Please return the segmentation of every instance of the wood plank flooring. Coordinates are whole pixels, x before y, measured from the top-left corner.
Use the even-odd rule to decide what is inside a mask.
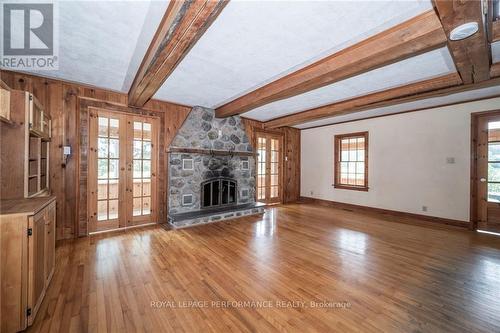
[[[182,230],[166,230],[158,226],[100,235],[58,243],[56,271],[47,295],[30,332],[227,332],[287,332],[291,331],[304,332],[500,332],[500,237],[451,228],[429,227],[391,222],[385,217],[305,204],[292,204],[271,209],[262,217],[250,217]]]

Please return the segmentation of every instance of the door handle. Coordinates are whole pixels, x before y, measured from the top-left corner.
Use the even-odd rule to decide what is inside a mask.
[[[480,182],[484,183],[485,181],[486,183],[486,179],[484,178],[480,178]]]

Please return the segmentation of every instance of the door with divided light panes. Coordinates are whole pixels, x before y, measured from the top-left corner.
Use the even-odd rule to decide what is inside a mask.
[[[282,135],[278,134],[256,132],[257,162],[257,201],[270,204],[281,202],[282,194],[282,140],[283,142]]]
[[[500,233],[500,112],[490,112],[477,115],[475,119],[476,123],[475,146],[476,152],[476,176],[474,177],[475,183],[477,214],[477,229],[490,232]]]
[[[156,172],[157,168],[157,146],[158,118],[132,115],[103,110],[93,110],[91,113],[89,131],[89,167],[88,172],[89,204],[89,222],[90,232],[102,231],[156,222],[157,210]]]

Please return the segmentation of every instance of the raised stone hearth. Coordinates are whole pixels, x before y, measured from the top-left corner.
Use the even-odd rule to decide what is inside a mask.
[[[169,148],[169,181],[168,222],[174,227],[182,227],[242,216],[263,213],[263,206],[255,206],[255,159],[252,148],[239,117],[215,118],[213,109],[194,107],[181,127]],[[205,204],[208,199],[210,204]]]
[[[183,228],[197,225],[204,224],[242,217],[251,215],[262,214],[264,213],[264,204],[260,203],[248,203],[250,204],[245,204],[222,208],[215,210],[202,210],[191,212],[169,215],[169,223],[174,229]]]

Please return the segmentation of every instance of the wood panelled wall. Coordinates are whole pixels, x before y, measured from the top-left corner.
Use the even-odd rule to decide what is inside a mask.
[[[299,200],[300,196],[300,130],[292,127],[283,127],[271,130],[265,130],[262,122],[245,118],[242,118],[248,137],[254,148],[256,147],[256,142],[255,131],[263,132],[278,133],[283,135],[284,148],[283,165],[284,166],[283,173],[283,203],[291,203]]]
[[[127,107],[128,99],[126,94],[79,84],[20,73],[1,70],[0,75],[0,80],[4,82],[12,89],[24,90],[33,93],[40,101],[52,119],[52,139],[50,153],[50,180],[52,193],[57,197],[57,239],[64,239],[87,235],[87,230],[79,224],[79,196],[87,194],[79,192],[80,176],[79,154],[80,142],[80,104],[82,100],[101,102]],[[282,133],[284,137],[284,151],[288,161],[283,161],[284,169],[284,203],[293,202],[299,200],[300,194],[300,130],[288,127],[284,127],[272,131]],[[164,147],[167,148],[192,108],[185,106],[151,99],[139,112],[159,112],[164,113],[163,122],[163,131]],[[255,147],[255,130],[264,131],[262,122],[247,119],[243,119],[250,140]],[[62,153],[64,144],[71,146],[72,152],[69,158],[65,161]],[[165,185],[163,192],[158,195],[166,201],[167,189]]]
[[[10,88],[28,91],[34,94],[38,98],[52,118],[52,138],[50,156],[50,179],[52,192],[57,198],[57,239],[71,238],[86,235],[86,228],[78,228],[78,199],[80,178],[78,161],[80,132],[79,113],[81,99],[93,100],[126,106],[128,101],[127,94],[72,83],[19,73],[7,71],[0,71],[0,77]],[[164,140],[167,147],[188,114],[191,107],[153,100],[145,104],[144,110],[165,113],[164,122]],[[71,145],[72,153],[68,159],[64,161],[62,150],[63,145]],[[159,193],[160,197],[166,198],[166,187],[163,193]]]

